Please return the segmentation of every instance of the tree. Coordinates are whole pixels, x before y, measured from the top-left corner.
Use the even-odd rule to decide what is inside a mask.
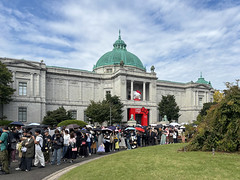
[[[114,95],[115,96],[111,96],[111,94],[107,94],[106,97],[106,103],[110,104],[109,105],[109,112],[111,107],[111,123],[110,120],[110,111],[109,114],[109,120],[108,122],[110,125],[116,123],[120,123],[122,121],[123,115],[122,116],[123,110],[123,104],[118,96]]]
[[[163,117],[165,115],[167,115],[168,120],[171,122],[173,120],[179,121],[178,120],[178,119],[180,116],[179,112],[180,110],[179,106],[177,106],[177,103],[176,103],[174,95],[169,95],[165,96],[162,96],[162,98],[161,102],[159,102],[158,106],[159,114]]]
[[[8,104],[12,100],[11,96],[12,96],[15,90],[9,85],[13,82],[12,79],[12,73],[7,69],[6,65],[1,62],[0,63],[0,101],[2,114],[1,115],[2,117],[0,118],[3,118],[3,106],[4,104]]]
[[[216,105],[218,103],[216,102],[208,102],[210,103],[205,103],[204,102],[203,107],[199,113],[199,115],[197,117],[197,121],[193,123],[197,124],[200,124],[203,120],[207,114],[207,112],[210,108],[212,105]]]
[[[233,85],[227,82],[227,88],[224,92],[224,96],[222,100],[218,104],[211,106],[203,120],[199,125],[195,134],[187,147],[188,150],[196,150],[211,151],[213,147],[218,151],[224,151],[229,152],[240,151],[240,93],[240,89],[237,85]]]
[[[48,111],[46,116],[45,116],[43,120],[43,124],[54,126],[55,126],[61,122],[65,120],[69,120],[73,119],[71,113],[71,112],[65,110],[65,109],[63,106],[53,111]]]
[[[86,115],[91,123],[96,123],[103,124],[101,123],[106,122],[109,124],[119,123],[122,121],[123,115],[122,117],[123,109],[122,111],[123,105],[118,96],[112,96],[109,94],[106,95],[106,100],[104,100],[101,102],[96,102],[92,101],[86,110]],[[111,122],[110,121],[111,118]]]
[[[219,102],[223,99],[224,95],[224,93],[222,93],[218,90],[215,90],[214,95],[213,93],[213,98],[214,102],[218,103]]]

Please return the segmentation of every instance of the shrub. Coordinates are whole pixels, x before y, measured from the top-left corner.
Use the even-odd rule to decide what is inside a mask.
[[[6,126],[7,124],[7,126],[14,121],[6,120],[0,120],[0,126]]]
[[[83,127],[88,124],[83,121],[79,120],[66,120],[61,122],[57,125],[59,127],[66,126],[70,124],[76,124],[80,126],[81,127]]]

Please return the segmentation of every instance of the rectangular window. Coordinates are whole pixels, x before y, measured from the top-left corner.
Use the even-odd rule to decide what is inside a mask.
[[[198,105],[201,106],[203,105],[203,101],[202,103],[203,99],[203,97],[202,99],[200,96]]]
[[[107,74],[108,73],[112,73],[112,69],[106,69]]]
[[[84,122],[88,122],[88,117],[86,116],[86,112],[84,110]]]
[[[25,82],[19,82],[19,95],[22,96],[26,96],[27,94],[27,83]]]
[[[77,110],[70,110],[70,112],[72,116],[72,118],[76,120],[77,118]]]
[[[21,122],[27,122],[27,108],[25,107],[19,107],[18,112],[18,121]]]

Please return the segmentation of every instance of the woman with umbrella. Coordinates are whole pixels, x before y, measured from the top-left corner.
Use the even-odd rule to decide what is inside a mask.
[[[110,152],[110,135],[109,131],[106,131],[105,136],[104,134],[104,138],[105,144],[104,142],[105,147],[105,151],[106,153]]]

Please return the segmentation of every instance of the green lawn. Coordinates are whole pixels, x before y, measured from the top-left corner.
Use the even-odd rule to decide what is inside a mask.
[[[77,180],[81,179],[86,180],[111,180],[120,179],[141,180],[178,179],[176,180],[182,179],[186,180],[213,179],[219,180],[226,179],[240,179],[240,154],[216,153],[213,156],[211,152],[178,152],[177,150],[184,146],[181,144],[174,144],[172,145],[168,145],[140,148],[133,150],[120,152],[83,165],[72,170],[60,178],[62,180]]]

